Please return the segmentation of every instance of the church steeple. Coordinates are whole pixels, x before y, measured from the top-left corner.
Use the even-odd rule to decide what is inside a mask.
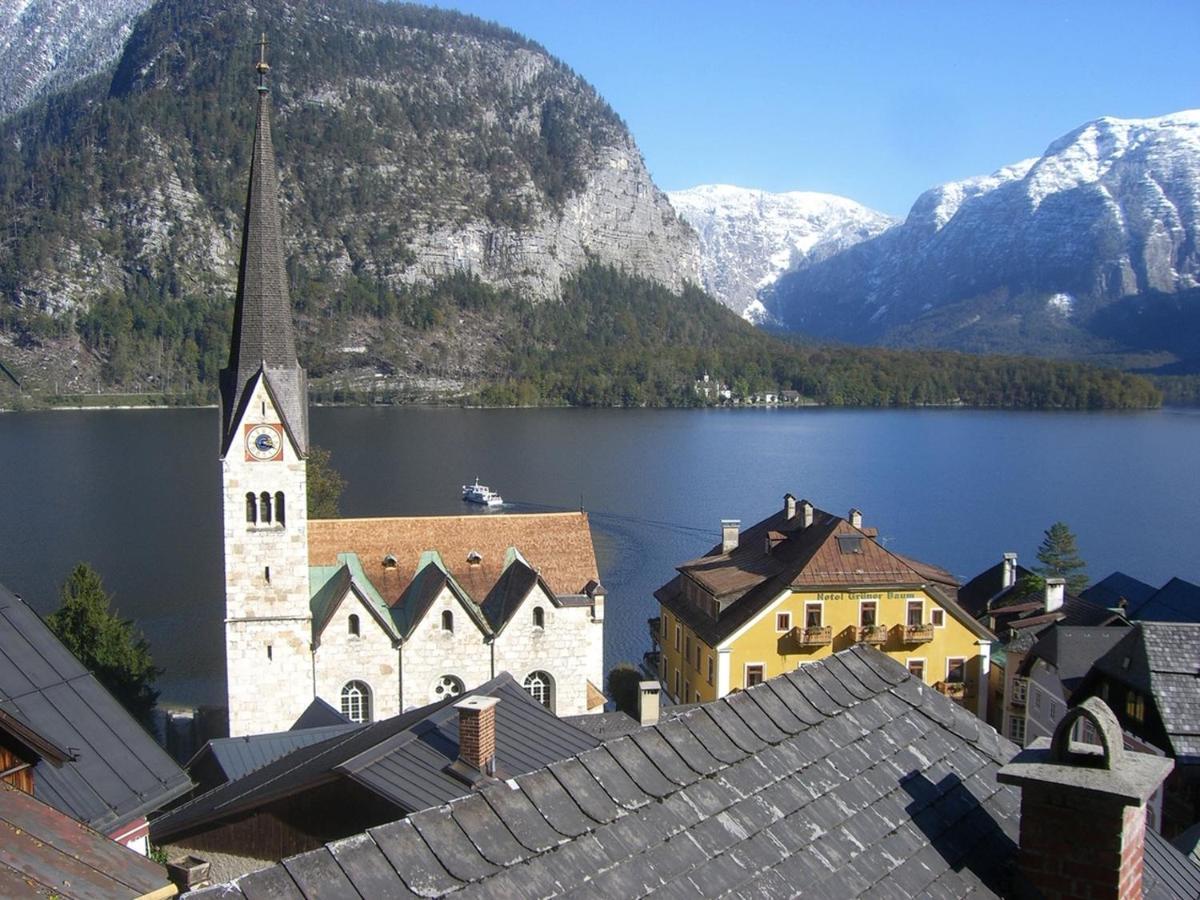
[[[256,376],[262,371],[282,421],[301,455],[306,455],[308,442],[306,374],[297,361],[281,231],[278,198],[279,189],[270,126],[270,95],[267,87],[266,36],[259,43],[257,103],[257,117],[245,214],[229,366],[221,372],[222,428],[221,456],[229,452]]]

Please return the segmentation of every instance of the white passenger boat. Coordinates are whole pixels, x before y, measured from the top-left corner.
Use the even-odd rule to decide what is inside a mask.
[[[490,507],[497,507],[503,505],[503,499],[500,494],[485,485],[481,485],[477,477],[472,485],[462,485],[463,499],[467,501],[484,505]]]

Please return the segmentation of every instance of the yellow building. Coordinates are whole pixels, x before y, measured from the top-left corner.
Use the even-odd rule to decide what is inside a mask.
[[[651,620],[651,630],[659,647],[659,676],[667,693],[678,703],[708,702],[860,642],[874,645],[982,717],[986,717],[987,675],[992,634],[956,604],[957,581],[942,569],[901,556],[878,544],[876,528],[863,528],[861,512],[852,509],[847,518],[835,516],[787,494],[781,511],[743,531],[738,520],[722,521],[722,541],[706,555],[676,567],[679,574],[654,594],[660,605],[660,618]]]

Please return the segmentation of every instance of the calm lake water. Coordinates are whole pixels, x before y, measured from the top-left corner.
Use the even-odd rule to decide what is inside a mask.
[[[918,411],[752,410],[724,411],[594,410],[473,410],[392,408],[312,410],[312,439],[329,450],[348,483],[341,507],[347,516],[463,513],[458,485],[476,476],[502,492],[513,512],[583,507],[590,511],[603,580],[609,592],[605,666],[639,658],[647,645],[645,619],[655,611],[651,595],[680,562],[701,554],[717,540],[723,516],[753,523],[776,509],[787,490],[837,514],[857,505],[890,547],[969,577],[1014,549],[1029,562],[1046,527],[1060,518],[1071,524],[1095,579],[1117,568],[1157,585],[1174,575],[1200,582],[1200,410],[1172,410],[1138,413],[1023,413],[952,410]],[[164,702],[222,703],[224,683],[217,412],[210,410],[62,412],[0,415],[0,580],[45,614],[56,606],[58,586],[76,561],[89,561],[102,573],[122,615],[137,620],[165,672],[159,684]]]

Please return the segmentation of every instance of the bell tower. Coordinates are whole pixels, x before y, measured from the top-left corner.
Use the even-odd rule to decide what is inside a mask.
[[[256,125],[246,203],[230,358],[220,376],[225,585],[225,639],[230,735],[288,730],[314,697],[309,598],[306,491],[306,460],[308,440],[306,375],[297,360],[283,250],[278,199],[278,185],[270,127],[270,96],[267,85],[266,36],[259,43]]]

